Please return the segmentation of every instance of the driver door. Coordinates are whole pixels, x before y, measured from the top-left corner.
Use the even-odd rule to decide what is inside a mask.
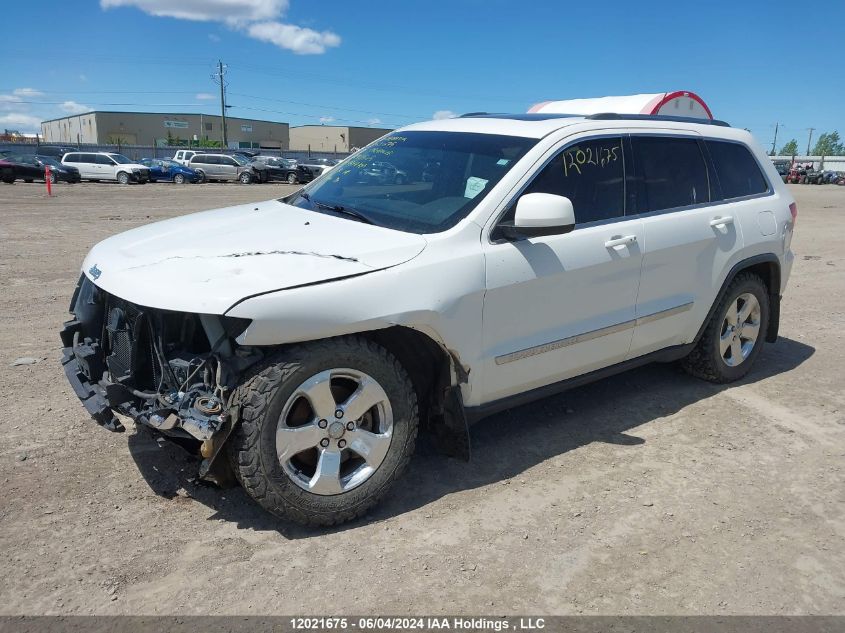
[[[576,220],[575,229],[568,233],[509,241],[493,230],[489,240],[485,240],[486,284],[483,312],[483,349],[482,404],[589,372],[625,360],[632,342],[637,294],[641,276],[643,223],[639,218],[625,218],[625,207],[633,208],[627,199],[626,160],[629,156],[627,140],[619,135],[578,141],[559,150],[512,202],[501,221],[511,221],[519,195],[538,192],[566,196],[572,201]]]

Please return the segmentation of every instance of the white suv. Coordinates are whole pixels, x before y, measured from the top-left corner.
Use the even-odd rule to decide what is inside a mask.
[[[390,133],[287,198],[184,216],[129,231],[101,242],[88,254],[63,334],[65,373],[94,419],[113,430],[123,430],[113,411],[193,447],[203,459],[199,476],[222,483],[232,472],[251,496],[270,512],[305,524],[334,524],[360,516],[380,498],[409,462],[420,426],[449,454],[469,457],[468,423],[500,410],[651,361],[680,361],[692,374],[714,382],[732,382],[749,371],[764,342],[777,338],[780,301],[793,261],[790,245],[798,209],[770,161],[748,133],[717,122],[631,115],[534,115],[479,115],[417,124]],[[371,179],[372,166],[387,160],[408,176],[401,184]]]
[[[143,184],[149,181],[149,168],[133,161],[122,154],[103,152],[71,152],[63,155],[61,163],[77,168],[80,173],[81,179],[94,181],[105,180],[114,180],[121,184],[138,183]]]
[[[200,152],[192,150],[179,150],[175,152],[172,160],[183,165],[188,166],[191,160],[194,156]]]

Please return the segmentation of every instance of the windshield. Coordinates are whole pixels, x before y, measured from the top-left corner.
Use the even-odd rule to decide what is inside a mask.
[[[232,155],[232,157],[239,165],[243,166],[249,164],[249,161],[242,156],[240,155]]]
[[[45,165],[49,165],[52,167],[63,167],[65,166],[53,157],[38,155],[37,160],[41,163]]]
[[[292,205],[332,213],[332,207],[356,211],[378,225],[414,233],[431,233],[445,230],[455,225],[471,211],[538,139],[460,132],[408,132],[389,134],[351,156],[308,186],[288,202]]]
[[[108,154],[108,156],[118,164],[131,164],[132,162],[131,160],[123,155],[119,154]]]

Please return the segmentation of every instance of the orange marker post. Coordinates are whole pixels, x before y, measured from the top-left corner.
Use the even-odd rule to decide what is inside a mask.
[[[48,197],[52,197],[52,190],[51,186],[52,184],[51,169],[50,165],[45,165],[45,178],[46,186]]]

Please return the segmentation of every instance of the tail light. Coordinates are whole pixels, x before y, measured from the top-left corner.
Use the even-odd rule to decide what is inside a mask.
[[[794,202],[789,205],[789,209],[791,214],[793,226],[794,226],[797,220],[797,215],[798,213],[797,204]]]

